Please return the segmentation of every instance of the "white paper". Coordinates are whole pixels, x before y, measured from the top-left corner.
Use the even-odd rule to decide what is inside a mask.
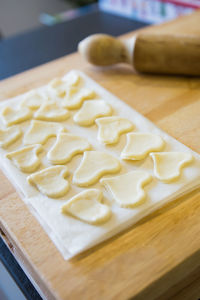
[[[85,85],[96,91],[100,98],[108,102],[114,110],[113,115],[117,115],[129,119],[135,126],[134,131],[149,132],[160,135],[165,140],[166,144],[164,151],[175,151],[190,152],[195,157],[194,162],[184,168],[180,179],[173,183],[167,184],[161,182],[154,178],[153,181],[144,188],[147,194],[147,198],[144,204],[132,209],[124,208],[120,208],[114,201],[109,193],[98,183],[90,187],[93,188],[100,188],[103,192],[105,198],[105,202],[111,206],[112,212],[112,216],[110,220],[104,224],[96,226],[87,224],[67,215],[61,214],[61,207],[73,196],[84,189],[76,186],[72,184],[72,177],[81,160],[82,155],[75,156],[71,162],[66,164],[70,170],[70,176],[66,178],[70,181],[70,190],[64,197],[57,199],[52,199],[43,195],[33,187],[28,184],[26,180],[28,174],[23,173],[16,168],[11,161],[5,158],[5,153],[15,150],[22,146],[22,140],[18,141],[12,145],[6,150],[0,149],[0,165],[6,175],[19,192],[21,196],[59,250],[66,260],[97,244],[109,238],[117,233],[134,224],[142,218],[165,204],[194,189],[200,185],[200,155],[194,152],[159,129],[151,122],[113,95],[104,89],[80,71],[73,70],[70,72],[77,72],[85,80]],[[73,110],[69,119],[62,123],[67,129],[70,132],[88,139],[95,150],[107,151],[119,159],[122,165],[122,170],[117,175],[136,169],[147,170],[153,177],[153,162],[150,157],[138,162],[126,162],[120,159],[120,154],[126,143],[126,134],[122,135],[119,143],[113,146],[107,146],[101,145],[97,139],[97,126],[83,127],[76,125],[73,121],[73,116],[78,110]],[[55,138],[52,138],[43,146],[45,150],[42,156],[42,164],[46,166],[50,166],[45,154],[55,142]],[[22,96],[18,96],[8,101],[5,101],[0,104],[0,109],[6,105],[12,105],[12,107],[18,107]],[[18,126],[25,132],[31,121],[27,121]],[[45,89],[42,86],[41,90]],[[109,177],[116,175],[106,176]]]

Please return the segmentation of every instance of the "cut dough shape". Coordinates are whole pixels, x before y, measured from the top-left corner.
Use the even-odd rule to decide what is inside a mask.
[[[5,125],[9,126],[23,122],[31,118],[32,114],[30,110],[26,107],[21,108],[18,110],[16,110],[12,108],[9,106],[8,106],[4,108],[1,113],[3,121]]]
[[[77,73],[73,72],[69,73],[71,74],[67,74],[67,75],[64,79],[64,81],[68,83],[69,86],[77,86],[80,82],[81,81],[83,80]]]
[[[61,132],[65,130],[63,126],[60,124],[52,122],[46,122],[42,121],[32,120],[29,128],[27,132],[25,133],[23,141],[25,145],[36,144],[43,144],[51,137],[56,136]]]
[[[94,225],[96,225],[104,223],[110,219],[111,215],[111,211],[108,205],[100,203],[102,202],[102,200],[103,196],[101,191],[97,189],[88,189],[76,195],[67,202],[62,208],[62,212],[70,215],[84,222]]]
[[[105,152],[95,151],[88,151],[84,152],[83,158],[79,166],[75,172],[73,179],[73,182],[79,186],[83,186],[83,187],[91,185],[95,183],[99,180],[99,178],[106,174],[112,173],[116,173],[120,170],[121,166],[119,162],[116,158],[109,154]]]
[[[51,103],[46,103],[42,104],[38,111],[35,112],[34,117],[39,120],[50,121],[56,121],[60,122],[65,120],[69,118],[70,114],[68,110],[64,108],[59,107],[59,105],[58,104],[54,102],[49,102]]]
[[[48,85],[48,87],[51,94],[51,92],[54,94],[59,97],[65,97],[71,87],[76,87],[78,84],[80,80],[80,76],[77,74],[73,73],[73,74],[68,75],[64,80],[59,78],[56,78],[51,81]]]
[[[68,168],[65,166],[53,166],[40,171],[35,173],[31,175],[27,178],[29,184],[33,185],[43,194],[49,197],[53,198],[57,198],[63,196],[68,192],[69,188],[69,184],[67,180],[65,178],[68,174]]]
[[[17,127],[9,127],[11,128],[1,129],[0,130],[0,146],[4,148],[8,147],[10,145],[16,141],[22,134],[22,131]]]
[[[78,125],[85,126],[89,126],[93,124],[96,118],[104,116],[108,116],[111,115],[112,111],[112,109],[110,105],[108,104],[103,100],[95,100],[91,101],[85,101],[82,107],[74,116],[74,120]]]
[[[143,203],[146,197],[146,194],[143,189],[144,185],[148,184],[152,179],[152,176],[148,173],[144,171],[131,171],[131,172],[118,176],[110,178],[104,178],[100,180],[101,184],[102,184],[108,189],[119,206],[127,208],[131,208],[139,205]]]
[[[73,156],[83,153],[85,151],[90,149],[91,147],[88,141],[85,139],[81,137],[68,133],[60,133],[57,138],[57,140],[53,146],[50,150],[47,155],[48,160],[53,164],[63,164],[70,161],[71,160]]]
[[[150,156],[152,157],[154,164],[154,173],[157,179],[158,179],[164,182],[169,183],[179,178],[180,177],[182,168],[184,167],[188,164],[193,161],[193,157],[190,153],[178,152],[160,152],[158,153],[151,153]]]
[[[163,148],[165,143],[161,137],[157,135],[149,133],[142,133],[138,132],[136,133],[128,133],[127,136],[127,142],[121,154],[121,158],[123,159],[132,160],[139,160],[143,159],[151,152],[155,151],[159,151]]]
[[[82,103],[86,100],[87,100],[95,98],[95,92],[92,90],[87,88],[83,88],[79,89],[75,87],[71,87],[68,91],[66,95],[63,99],[62,102],[62,106],[67,108],[70,109],[77,109],[81,107]]]
[[[20,107],[24,107],[24,106],[34,110],[39,108],[40,107],[42,103],[44,103],[45,100],[40,93],[36,90],[33,90],[31,91],[25,95],[23,100],[22,101],[20,105],[22,106]]]
[[[28,173],[33,172],[38,168],[40,164],[40,160],[38,156],[38,153],[42,151],[42,149],[41,145],[34,145],[26,147],[25,147],[19,150],[12,152],[9,153],[5,156],[9,159],[13,161],[14,165],[22,171]]]
[[[109,117],[106,117],[100,118],[95,121],[98,126],[99,130],[98,131],[98,139],[101,143],[106,144],[113,144],[118,142],[121,134],[125,133],[132,130],[133,128],[133,124],[127,119],[122,118],[117,116],[113,116]]]

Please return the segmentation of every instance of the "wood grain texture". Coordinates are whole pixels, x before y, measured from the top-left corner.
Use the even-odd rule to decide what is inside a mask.
[[[195,281],[200,267],[200,189],[177,200],[152,214],[124,232],[69,261],[64,261],[61,255],[11,185],[1,172],[0,177],[0,226],[7,239],[12,246],[12,251],[36,285],[47,299],[83,299],[113,299],[117,300],[126,299],[166,299],[168,294],[170,299],[178,299],[177,292],[180,287],[180,282],[190,283],[193,278],[191,274],[196,274]],[[51,78],[63,75],[72,68],[80,69],[118,97],[133,107],[171,135],[194,150],[200,152],[200,78],[146,76],[136,74],[129,67],[121,66],[104,69],[97,69],[85,63],[78,54],[73,54],[52,62],[3,81],[0,84],[0,100],[8,98],[24,92],[30,89],[47,83]],[[200,11],[194,14],[157,27],[151,27],[144,31],[174,32],[200,35]],[[130,33],[122,38],[129,37],[134,33]]]

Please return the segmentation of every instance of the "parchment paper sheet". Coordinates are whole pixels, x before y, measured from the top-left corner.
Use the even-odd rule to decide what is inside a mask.
[[[27,183],[26,179],[28,174],[23,173],[16,168],[11,161],[5,158],[5,153],[15,150],[23,146],[22,139],[13,144],[6,151],[0,148],[0,165],[5,174],[16,188],[22,198],[43,227],[65,259],[68,259],[89,248],[105,240],[135,223],[142,218],[165,204],[190,191],[200,186],[200,156],[164,132],[159,129],[152,123],[140,114],[103,88],[80,71],[73,70],[70,72],[76,72],[84,79],[85,85],[95,90],[98,95],[112,106],[113,110],[113,115],[117,115],[129,119],[135,126],[134,131],[148,132],[160,135],[165,140],[166,145],[163,151],[179,151],[192,153],[194,157],[194,162],[187,166],[183,171],[179,180],[169,184],[165,184],[159,181],[154,177],[153,181],[144,188],[147,193],[147,199],[143,204],[133,209],[120,208],[115,202],[107,191],[98,183],[90,187],[100,188],[103,192],[104,196],[104,201],[110,205],[112,210],[112,216],[110,220],[102,225],[95,226],[84,223],[74,218],[61,213],[61,208],[64,203],[78,192],[85,189],[77,187],[71,183],[72,179],[73,173],[81,161],[82,155],[75,156],[70,163],[66,164],[70,170],[70,176],[66,178],[70,181],[71,188],[64,198],[52,199],[43,195]],[[147,171],[153,175],[153,162],[150,157],[138,162],[126,162],[120,159],[120,154],[126,143],[126,135],[121,136],[120,142],[113,146],[105,146],[100,144],[97,139],[97,126],[83,127],[74,124],[72,116],[78,110],[73,110],[69,119],[61,123],[66,127],[68,131],[77,135],[87,138],[92,145],[94,149],[109,152],[121,161],[122,169],[116,176],[127,172],[139,168]],[[44,151],[40,156],[42,159],[42,165],[41,169],[50,165],[46,158],[46,154],[56,140],[52,137],[43,147]],[[12,107],[18,107],[22,96],[18,96],[14,98],[0,103],[0,109],[6,105],[12,105]],[[26,131],[30,121],[17,125],[25,131]],[[105,177],[115,176],[116,175],[109,175]],[[41,86],[41,91],[45,88]]]

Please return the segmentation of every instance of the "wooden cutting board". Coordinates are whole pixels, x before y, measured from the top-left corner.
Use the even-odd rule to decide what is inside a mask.
[[[200,294],[200,284],[198,280],[200,273],[200,189],[175,201],[147,217],[128,230],[69,261],[64,261],[61,255],[37,221],[29,211],[12,186],[2,173],[0,173],[0,227],[4,238],[15,256],[42,295],[48,299],[93,299],[171,299],[197,299]],[[45,84],[54,77],[63,75],[72,68],[80,69],[104,87],[144,115],[165,131],[195,151],[200,152],[200,78],[186,78],[139,75],[134,73],[129,67],[120,66],[102,70],[92,67],[83,61],[77,53],[75,53],[16,76],[0,82],[0,100],[17,95],[35,87]],[[174,33],[196,34],[200,35],[200,11],[190,16],[183,17],[170,23],[155,27],[151,27],[143,30]],[[129,37],[134,33],[130,33],[122,38]],[[174,295],[182,289],[181,294]]]

